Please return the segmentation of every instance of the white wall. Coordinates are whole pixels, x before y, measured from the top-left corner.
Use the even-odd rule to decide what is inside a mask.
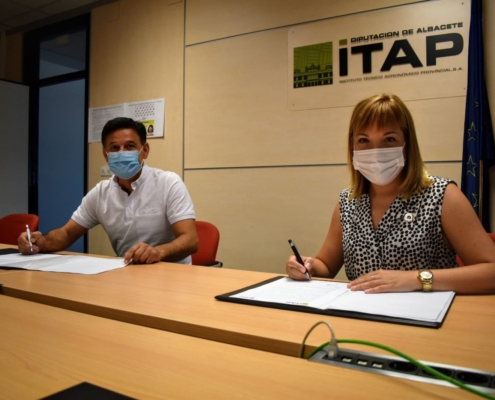
[[[28,120],[29,90],[27,86],[0,80],[0,218],[11,213],[28,213]]]

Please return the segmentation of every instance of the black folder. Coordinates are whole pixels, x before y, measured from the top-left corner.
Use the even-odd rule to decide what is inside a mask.
[[[19,253],[19,250],[15,248],[3,248],[5,249],[0,249],[0,255],[4,255],[13,254]],[[5,270],[22,270],[22,268],[11,267],[7,266],[2,266],[0,261],[0,269]]]
[[[15,248],[3,248],[5,249],[0,249],[0,255],[5,255],[19,253],[19,250]]]
[[[305,306],[282,303],[277,303],[231,297],[247,290],[256,288],[286,277],[284,276],[278,276],[244,288],[228,293],[215,296],[217,300],[242,304],[281,309],[295,311],[332,316],[360,319],[380,322],[384,322],[430,328],[440,328],[448,312],[448,310],[441,322],[424,321],[413,319],[387,316],[343,310],[331,309],[321,309]],[[449,310],[452,303],[449,304]]]
[[[133,400],[135,399],[121,394],[101,387],[87,382],[82,383],[56,393],[43,398],[40,400],[84,400],[88,399],[103,400]]]

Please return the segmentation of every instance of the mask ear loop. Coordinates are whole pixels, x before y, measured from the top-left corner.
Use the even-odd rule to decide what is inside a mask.
[[[143,160],[140,164],[141,166],[141,170],[144,166],[144,158]],[[144,148],[144,144],[143,147],[139,150],[138,155],[139,158],[139,155]]]

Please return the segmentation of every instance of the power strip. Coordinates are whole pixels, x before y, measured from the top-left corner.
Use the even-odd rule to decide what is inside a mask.
[[[351,350],[339,347],[338,353],[335,359],[331,359],[327,357],[327,353],[324,349],[319,351],[309,358],[310,361],[379,374],[428,383],[451,387],[457,387],[449,382],[439,379],[422,370],[410,362],[398,357]],[[424,364],[446,375],[487,394],[495,394],[495,373],[486,371],[428,362],[420,361]]]

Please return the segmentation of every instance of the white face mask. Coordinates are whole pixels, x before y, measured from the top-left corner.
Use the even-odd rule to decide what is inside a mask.
[[[401,171],[404,166],[403,147],[396,147],[392,148],[381,148],[358,151],[354,150],[353,155],[353,165],[356,170],[360,171],[363,176],[373,183],[381,186],[386,185],[394,180]]]

